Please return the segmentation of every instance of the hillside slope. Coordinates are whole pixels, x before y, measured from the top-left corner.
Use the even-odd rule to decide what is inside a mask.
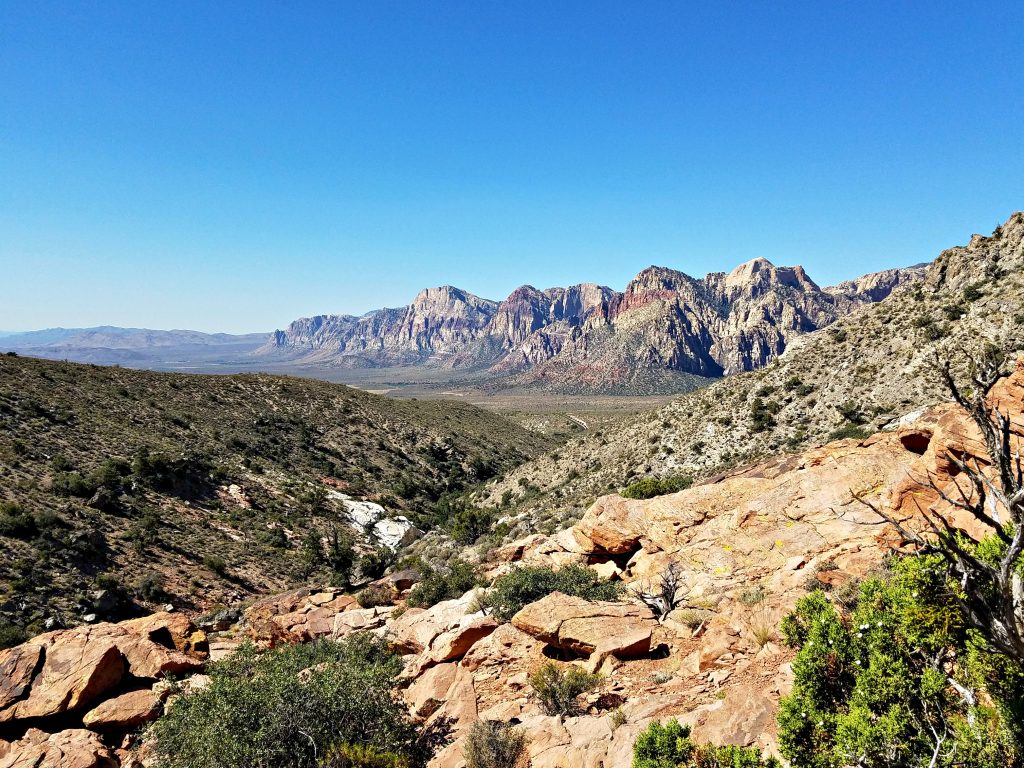
[[[311,531],[321,537],[375,512],[428,524],[431,506],[444,492],[461,490],[504,471],[552,444],[548,440],[496,415],[462,403],[398,401],[333,384],[278,376],[206,376],[153,373],[0,355],[0,624],[78,623],[84,615],[119,612],[110,602],[117,595],[153,604],[170,601],[181,607],[200,608],[282,588],[315,573],[302,552]],[[385,509],[347,504],[341,492],[355,500],[378,502]],[[98,599],[93,592],[103,587],[111,594]],[[390,531],[401,536],[407,523]]]
[[[413,576],[397,573],[381,604],[363,608],[337,588],[305,588],[262,599],[237,614],[235,624],[204,634],[183,613],[159,613],[132,621],[50,632],[0,654],[0,763],[5,768],[42,765],[136,767],[154,762],[154,738],[175,738],[174,745],[209,744],[211,729],[230,723],[264,723],[250,702],[281,701],[260,689],[196,702],[193,710],[180,698],[228,685],[224,678],[194,677],[209,657],[220,658],[247,639],[262,647],[379,633],[402,658],[402,696],[416,722],[439,734],[429,768],[465,768],[471,731],[480,720],[515,724],[526,734],[530,768],[624,768],[630,764],[635,741],[652,722],[676,718],[692,727],[695,740],[720,745],[754,745],[778,756],[805,726],[780,715],[780,700],[813,674],[815,686],[834,668],[868,686],[877,680],[916,680],[921,672],[905,664],[894,669],[884,649],[895,638],[906,644],[907,624],[934,626],[950,616],[930,602],[895,605],[876,590],[893,576],[891,555],[906,543],[895,529],[854,498],[863,498],[914,530],[926,525],[922,512],[956,521],[959,514],[940,495],[953,495],[958,473],[948,455],[988,462],[979,432],[961,408],[944,405],[927,410],[901,428],[862,440],[842,440],[792,456],[779,456],[681,492],[643,501],[604,495],[575,526],[551,536],[533,535],[490,553],[480,569],[493,590],[455,588],[449,598],[424,607],[407,605]],[[600,672],[599,686],[566,712],[552,713],[531,683],[531,674],[543,669],[547,678],[580,667]],[[810,591],[851,620],[843,635],[825,623],[798,654],[780,623]],[[591,566],[605,600],[552,590],[513,564],[553,569]],[[646,591],[669,568],[676,577],[678,605],[659,619],[626,592],[613,602],[614,583]],[[1019,426],[1024,406],[1024,360],[992,390],[990,402]],[[318,744],[292,723],[315,714],[276,707],[270,713],[299,736],[288,748],[312,764]],[[185,740],[174,730],[139,731],[138,724],[166,715],[174,721],[206,739]],[[809,667],[807,650],[817,641],[851,643],[841,654],[825,649],[823,663]],[[323,690],[306,676],[326,667],[302,664],[300,674],[313,702]],[[850,696],[845,691],[823,715],[844,715]],[[880,707],[869,697],[865,712],[891,709],[888,685]],[[996,721],[977,719],[984,736],[1004,730]],[[250,661],[233,673],[255,682]],[[945,653],[912,645],[899,653]],[[920,580],[900,585],[906,591],[935,583]],[[1007,708],[998,715],[1004,727],[1015,711]],[[951,676],[964,667],[947,656]],[[1018,765],[1007,748],[1008,760],[985,765]],[[854,615],[875,620],[855,628]],[[322,746],[335,734],[317,732]],[[267,687],[285,686],[276,675]],[[245,724],[230,735],[250,732]]]
[[[647,476],[662,477],[682,473],[701,478],[764,455],[822,444],[831,436],[866,434],[913,410],[945,398],[930,367],[935,353],[992,341],[1011,351],[1024,350],[1024,213],[1016,213],[989,237],[975,235],[966,246],[950,248],[928,266],[923,281],[911,289],[895,292],[877,304],[861,307],[829,328],[794,339],[782,356],[760,371],[730,377],[679,398],[663,408],[627,422],[613,432],[600,430],[584,434],[557,450],[524,465],[487,489],[486,502],[530,512],[522,520],[524,528],[540,523],[549,527],[575,519],[593,498]]]

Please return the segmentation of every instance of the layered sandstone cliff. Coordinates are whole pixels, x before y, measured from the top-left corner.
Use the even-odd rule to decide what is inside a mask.
[[[484,370],[518,384],[545,384],[565,389],[601,390],[634,389],[652,381],[652,374],[683,374],[712,377],[759,368],[782,354],[793,337],[831,324],[857,306],[882,299],[897,288],[921,278],[921,270],[891,270],[828,289],[819,288],[800,267],[777,267],[764,259],[755,259],[727,273],[713,273],[700,280],[667,268],[651,267],[640,272],[621,293],[592,283],[542,290],[524,284],[501,302],[489,301],[449,286],[422,291],[408,307],[378,310],[363,316],[325,315],[300,319],[274,334],[257,354],[308,364],[354,367],[427,366]]]

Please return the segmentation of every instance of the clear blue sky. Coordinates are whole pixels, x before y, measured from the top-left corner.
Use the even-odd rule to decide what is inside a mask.
[[[761,255],[781,264],[802,263],[822,285],[881,268],[931,259],[943,248],[990,230],[1024,204],[1024,50],[1020,5],[949,2],[708,3],[496,2],[233,3],[225,2],[0,2],[0,329],[107,324],[231,331],[271,330],[301,315],[401,305],[424,286],[450,283],[498,299],[523,282],[542,287],[592,280],[619,288],[652,262],[700,275]]]

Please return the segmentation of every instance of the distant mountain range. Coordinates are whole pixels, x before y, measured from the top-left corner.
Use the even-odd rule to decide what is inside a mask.
[[[120,364],[133,367],[162,369],[193,365],[222,363],[231,360],[244,360],[267,340],[267,333],[238,335],[209,334],[188,330],[157,330],[100,326],[91,328],[57,328],[25,332],[0,332],[0,351],[12,351],[31,356],[109,365]]]
[[[540,290],[526,284],[498,303],[450,286],[422,290],[408,307],[376,310],[361,316],[325,315],[299,319],[273,334],[255,354],[271,362],[357,368],[421,366],[481,370],[508,383],[582,392],[632,392],[688,388],[694,377],[712,378],[761,367],[782,354],[793,337],[825,327],[861,305],[882,300],[896,289],[923,278],[924,266],[880,272],[822,289],[799,267],[778,267],[764,259],[754,259],[728,273],[714,272],[699,280],[676,270],[653,266],[640,272],[621,292],[592,283]]]
[[[642,271],[621,291],[590,283],[540,290],[525,284],[499,303],[451,286],[423,289],[408,306],[376,310],[361,316],[327,314],[299,319],[271,334],[210,334],[187,330],[164,331],[106,326],[74,329],[58,328],[0,335],[0,350],[45,358],[156,369],[296,370],[307,374],[329,368],[335,378],[346,369],[424,368],[473,372],[482,381],[495,387],[526,386],[565,392],[642,393],[687,390],[711,378],[759,368],[783,354],[793,338],[823,328],[862,305],[881,301],[898,288],[923,279],[924,266],[888,270],[822,289],[799,267],[778,267],[764,259],[754,259],[728,273],[715,272],[698,279],[672,269],[653,266]]]

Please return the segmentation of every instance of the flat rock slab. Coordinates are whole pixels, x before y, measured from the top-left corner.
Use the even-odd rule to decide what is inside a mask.
[[[591,601],[555,592],[525,607],[512,618],[512,624],[524,633],[556,647],[588,655],[598,650],[615,655],[641,655],[649,652],[652,634],[658,624],[650,610],[636,604],[602,601]]]
[[[94,730],[131,728],[156,719],[160,714],[162,703],[159,696],[150,689],[143,689],[128,692],[107,700],[88,712],[83,718],[83,724],[88,728]]]

